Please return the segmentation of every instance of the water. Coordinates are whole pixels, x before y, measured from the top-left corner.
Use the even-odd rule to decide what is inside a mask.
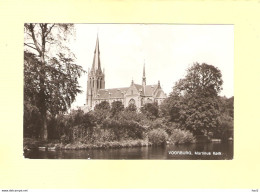
[[[24,153],[25,158],[36,159],[185,159],[189,160],[196,159],[208,160],[229,159],[233,159],[233,142],[229,142],[227,143],[215,143],[201,144],[179,145],[168,145],[164,147],[137,147],[131,148],[109,149],[103,149],[81,150],[66,150],[48,151],[44,151],[34,150]]]

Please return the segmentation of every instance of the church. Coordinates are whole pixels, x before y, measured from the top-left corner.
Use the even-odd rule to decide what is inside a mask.
[[[86,106],[90,110],[94,109],[95,106],[103,101],[107,101],[111,105],[112,102],[117,101],[121,101],[125,108],[130,104],[135,104],[138,110],[146,103],[157,102],[159,106],[166,97],[166,95],[162,89],[159,80],[157,84],[151,85],[146,85],[145,64],[143,67],[143,71],[142,84],[137,84],[132,80],[129,87],[105,89],[105,74],[104,69],[102,72],[100,59],[99,40],[97,36],[96,44],[93,61],[92,68],[88,70],[88,74],[86,102]]]

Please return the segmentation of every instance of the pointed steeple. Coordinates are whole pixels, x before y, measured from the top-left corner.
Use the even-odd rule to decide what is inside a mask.
[[[146,86],[146,82],[145,69],[145,64],[144,62],[143,69],[143,71],[142,84],[144,88]]]
[[[95,105],[94,101],[95,99],[98,95],[98,91],[105,88],[105,76],[101,69],[100,55],[99,44],[99,39],[97,34],[96,46],[95,48],[93,61],[92,66],[89,72],[88,73],[87,93],[87,99],[86,101],[88,106],[91,108]]]
[[[100,56],[99,43],[98,34],[97,36],[96,45],[94,53],[94,57],[92,66],[92,70],[96,71],[97,70],[101,70]]]
[[[145,76],[145,62],[144,60],[143,71],[143,79]]]

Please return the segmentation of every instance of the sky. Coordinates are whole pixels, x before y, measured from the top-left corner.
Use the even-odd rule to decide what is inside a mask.
[[[92,65],[97,36],[97,34],[99,39],[101,68],[105,70],[105,78],[106,88],[112,88],[129,87],[132,80],[137,84],[141,84],[142,80],[143,66],[145,63],[146,79],[146,84],[157,84],[159,79],[162,87],[167,95],[171,92],[175,82],[185,77],[186,71],[194,62],[205,63],[215,66],[222,71],[223,89],[220,95],[230,97],[234,95],[234,25],[184,25],[162,24],[75,24],[75,30],[76,32],[75,41],[70,45],[77,58],[76,63],[80,65],[87,71]],[[79,81],[83,93],[79,94],[71,107],[83,106],[86,102],[86,96],[87,74],[84,74]]]

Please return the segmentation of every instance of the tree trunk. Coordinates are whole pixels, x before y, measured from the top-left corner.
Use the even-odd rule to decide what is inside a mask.
[[[40,79],[40,89],[41,87],[40,96],[40,104],[41,108],[40,109],[42,121],[41,128],[41,133],[40,138],[45,141],[48,140],[47,122],[47,114],[46,103],[45,88],[44,84],[45,78],[45,64],[44,53],[42,53],[41,58],[41,65],[42,65],[40,74],[42,75]]]
[[[46,115],[42,115],[42,120],[41,131],[41,135],[40,136],[42,140],[47,141],[48,139],[47,124],[47,120]]]

